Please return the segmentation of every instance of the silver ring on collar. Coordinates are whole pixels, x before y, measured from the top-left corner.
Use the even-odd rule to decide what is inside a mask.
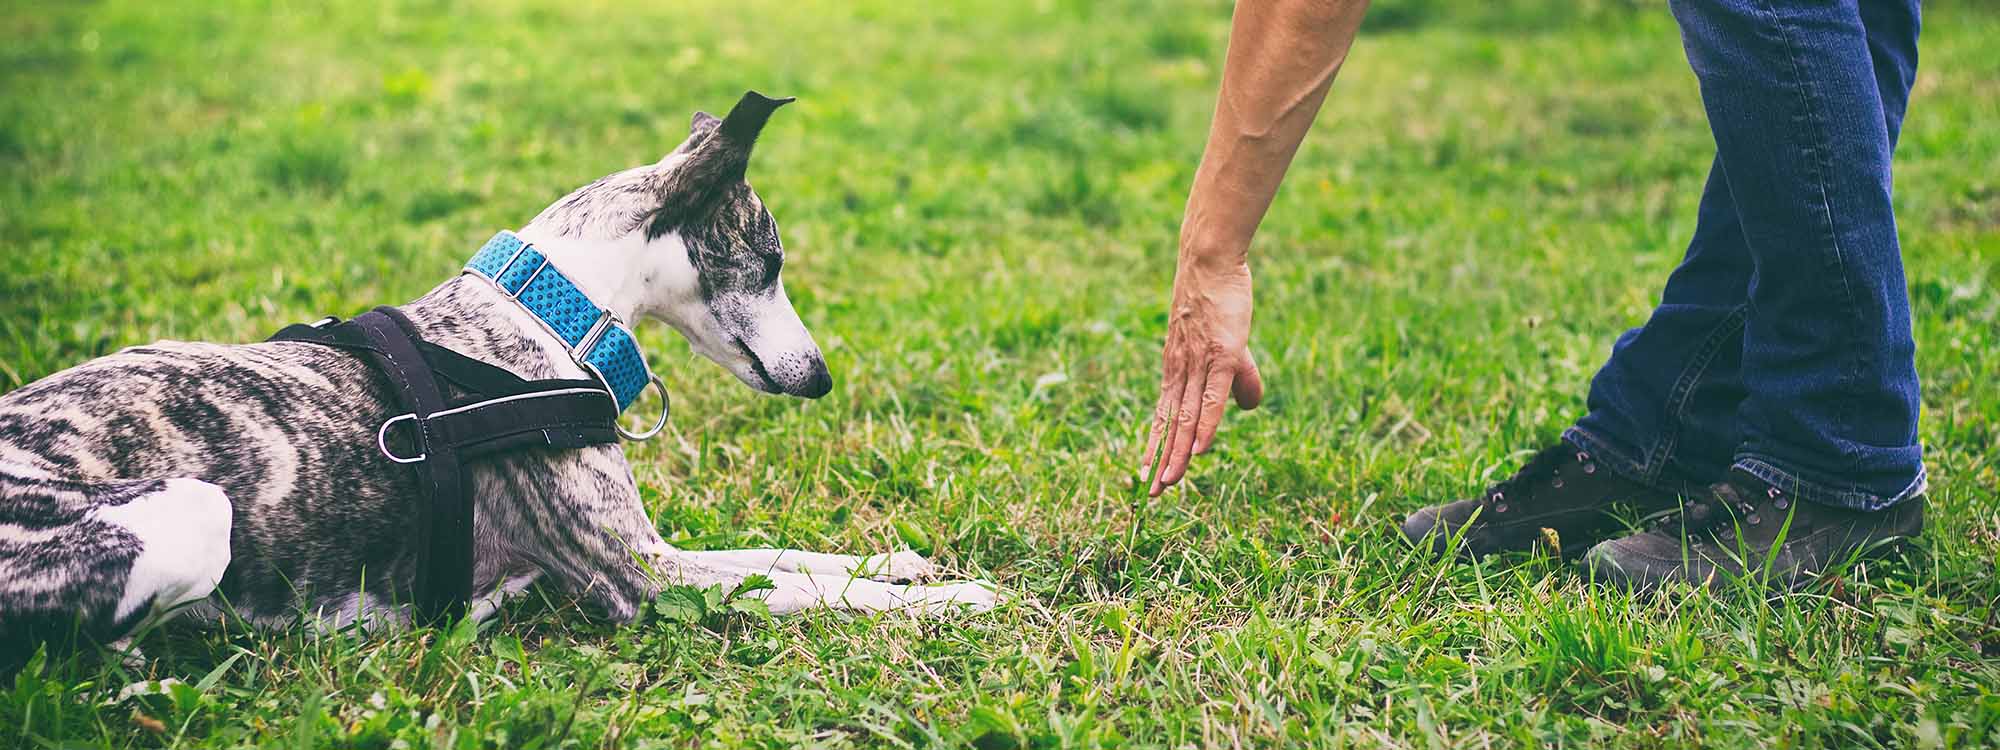
[[[650,377],[650,384],[657,389],[662,399],[662,409],[658,418],[654,425],[643,433],[635,435],[626,431],[621,423],[614,423],[617,432],[622,438],[633,441],[646,441],[658,435],[665,427],[669,419],[671,407],[670,398],[662,380],[656,375]]]
[[[640,442],[648,440],[658,435],[668,423],[671,410],[670,396],[659,375],[649,373],[649,385],[657,389],[662,399],[662,409],[656,422],[648,429],[642,433],[635,434],[626,430],[621,420],[614,418],[614,428],[619,436],[627,441]],[[604,386],[607,394],[611,394],[615,405],[617,397],[603,374],[593,365],[585,364],[585,369]]]

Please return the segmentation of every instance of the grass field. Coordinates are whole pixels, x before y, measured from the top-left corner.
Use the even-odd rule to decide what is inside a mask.
[[[1477,491],[1579,415],[1586,383],[1618,332],[1642,321],[1687,240],[1712,146],[1670,17],[1656,4],[1380,2],[1257,243],[1258,353],[1271,394],[1264,409],[1234,416],[1187,486],[1151,501],[1129,481],[1153,395],[1176,226],[1211,108],[1230,10],[1217,2],[820,3],[402,2],[386,4],[0,2],[0,392],[120,347],[166,338],[253,341],[288,323],[412,299],[447,277],[495,229],[519,226],[568,189],[671,149],[694,109],[725,110],[745,88],[800,96],[766,131],[750,176],[784,228],[791,296],[825,348],[837,391],[814,404],[753,395],[655,324],[641,336],[677,401],[671,432],[631,453],[661,533],[684,548],[783,546],[863,553],[907,544],[1016,594],[1000,611],[937,621],[839,614],[595,625],[561,602],[533,596],[485,628],[395,633],[155,632],[135,665],[91,656],[43,665],[0,685],[0,746],[684,747],[1489,746],[1963,746],[2000,743],[2000,53],[2000,10],[1974,1],[1928,8],[1923,63],[1897,163],[1897,196],[1916,318],[1933,505],[1918,554],[1841,573],[1839,584],[1774,599],[1735,591],[1635,598],[1593,587],[1560,562],[1526,556],[1455,565],[1408,552],[1393,529],[1404,511]],[[166,695],[117,699],[132,681],[181,679]]]

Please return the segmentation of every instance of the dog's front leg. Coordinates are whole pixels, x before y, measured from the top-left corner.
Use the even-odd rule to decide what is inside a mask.
[[[619,568],[638,572],[636,576],[617,579],[592,591],[591,599],[608,615],[619,622],[631,620],[642,603],[653,598],[664,585],[735,588],[752,575],[765,575],[773,587],[749,595],[764,599],[773,613],[784,614],[821,607],[870,612],[901,610],[932,614],[961,609],[988,610],[998,602],[997,590],[992,584],[976,581],[902,585],[864,578],[844,573],[808,573],[780,571],[770,564],[778,558],[771,551],[757,550],[749,554],[682,551],[672,547],[655,535],[633,548],[637,563]],[[829,555],[864,564],[869,558]],[[730,564],[746,562],[762,563],[754,566]]]
[[[627,623],[666,585],[735,587],[751,575],[768,574],[775,588],[755,593],[779,613],[822,607],[868,611],[911,610],[928,613],[960,608],[987,609],[998,600],[992,586],[977,581],[934,585],[898,585],[855,577],[842,569],[849,560],[866,564],[870,559],[838,556],[789,560],[798,553],[770,550],[724,553],[686,552],[672,547],[661,537],[645,513],[629,469],[616,449],[576,451],[552,471],[514,473],[506,480],[534,484],[509,494],[541,500],[538,506],[497,507],[491,517],[496,531],[516,543],[527,542],[539,547],[530,556],[540,561],[549,580],[578,595],[607,619]],[[788,572],[783,567],[810,567],[815,573]]]
[[[922,614],[936,614],[958,610],[985,611],[998,604],[998,591],[989,583],[974,581],[903,585],[838,575],[795,573],[771,573],[775,589],[761,593],[773,613],[787,613],[819,607],[870,612],[906,610]]]
[[[764,599],[773,613],[782,614],[822,607],[867,612],[907,610],[928,615],[960,609],[981,611],[992,608],[998,601],[997,590],[991,584],[977,581],[964,581],[925,585],[903,585],[862,578],[850,574],[785,572],[768,568],[740,567],[716,564],[718,560],[729,560],[726,553],[673,551],[658,564],[672,582],[683,585],[735,587],[750,575],[766,575],[774,587],[750,595]]]
[[[618,446],[604,446],[558,454],[510,456],[475,474],[478,489],[482,560],[488,560],[480,579],[490,588],[504,589],[517,580],[517,562],[536,570],[540,583],[574,598],[598,615],[615,622],[630,622],[663,586],[662,579],[678,567],[672,556],[677,551],[662,539],[646,515],[632,474]]]
[[[760,548],[752,549],[708,551],[683,551],[679,553],[701,562],[723,567],[742,568],[762,573],[809,573],[827,575],[852,575],[880,581],[905,582],[935,579],[940,573],[938,566],[914,551],[907,550],[868,556],[858,556],[810,552],[786,549]]]

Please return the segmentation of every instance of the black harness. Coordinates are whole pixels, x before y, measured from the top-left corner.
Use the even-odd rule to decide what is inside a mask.
[[[425,497],[417,520],[419,544],[414,602],[419,620],[430,623],[447,622],[464,614],[472,593],[474,504],[464,462],[492,454],[529,447],[569,449],[617,442],[618,405],[601,381],[585,379],[526,380],[507,371],[423,340],[403,312],[384,306],[345,322],[330,317],[317,323],[288,325],[269,340],[308,342],[362,353],[393,384],[402,413],[384,422],[378,431],[378,446],[387,460],[414,465]],[[391,432],[407,432],[412,453],[399,454],[390,449]]]

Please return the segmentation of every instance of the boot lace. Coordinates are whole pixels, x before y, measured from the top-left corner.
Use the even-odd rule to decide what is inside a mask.
[[[1654,531],[1668,531],[1677,524],[1685,534],[1708,530],[1740,519],[1742,523],[1753,526],[1761,524],[1761,518],[1757,507],[1741,489],[1729,484],[1716,485],[1710,495],[1676,510],[1665,513],[1652,521]],[[1775,509],[1784,510],[1790,502],[1780,490],[1774,487],[1767,487],[1764,492],[1774,503]]]
[[[1537,487],[1545,481],[1550,488],[1559,489],[1564,486],[1565,480],[1562,473],[1565,466],[1573,460],[1585,474],[1593,474],[1598,470],[1594,459],[1589,453],[1560,442],[1537,452],[1510,477],[1492,486],[1480,498],[1480,503],[1495,514],[1506,514],[1520,503],[1532,501]]]

